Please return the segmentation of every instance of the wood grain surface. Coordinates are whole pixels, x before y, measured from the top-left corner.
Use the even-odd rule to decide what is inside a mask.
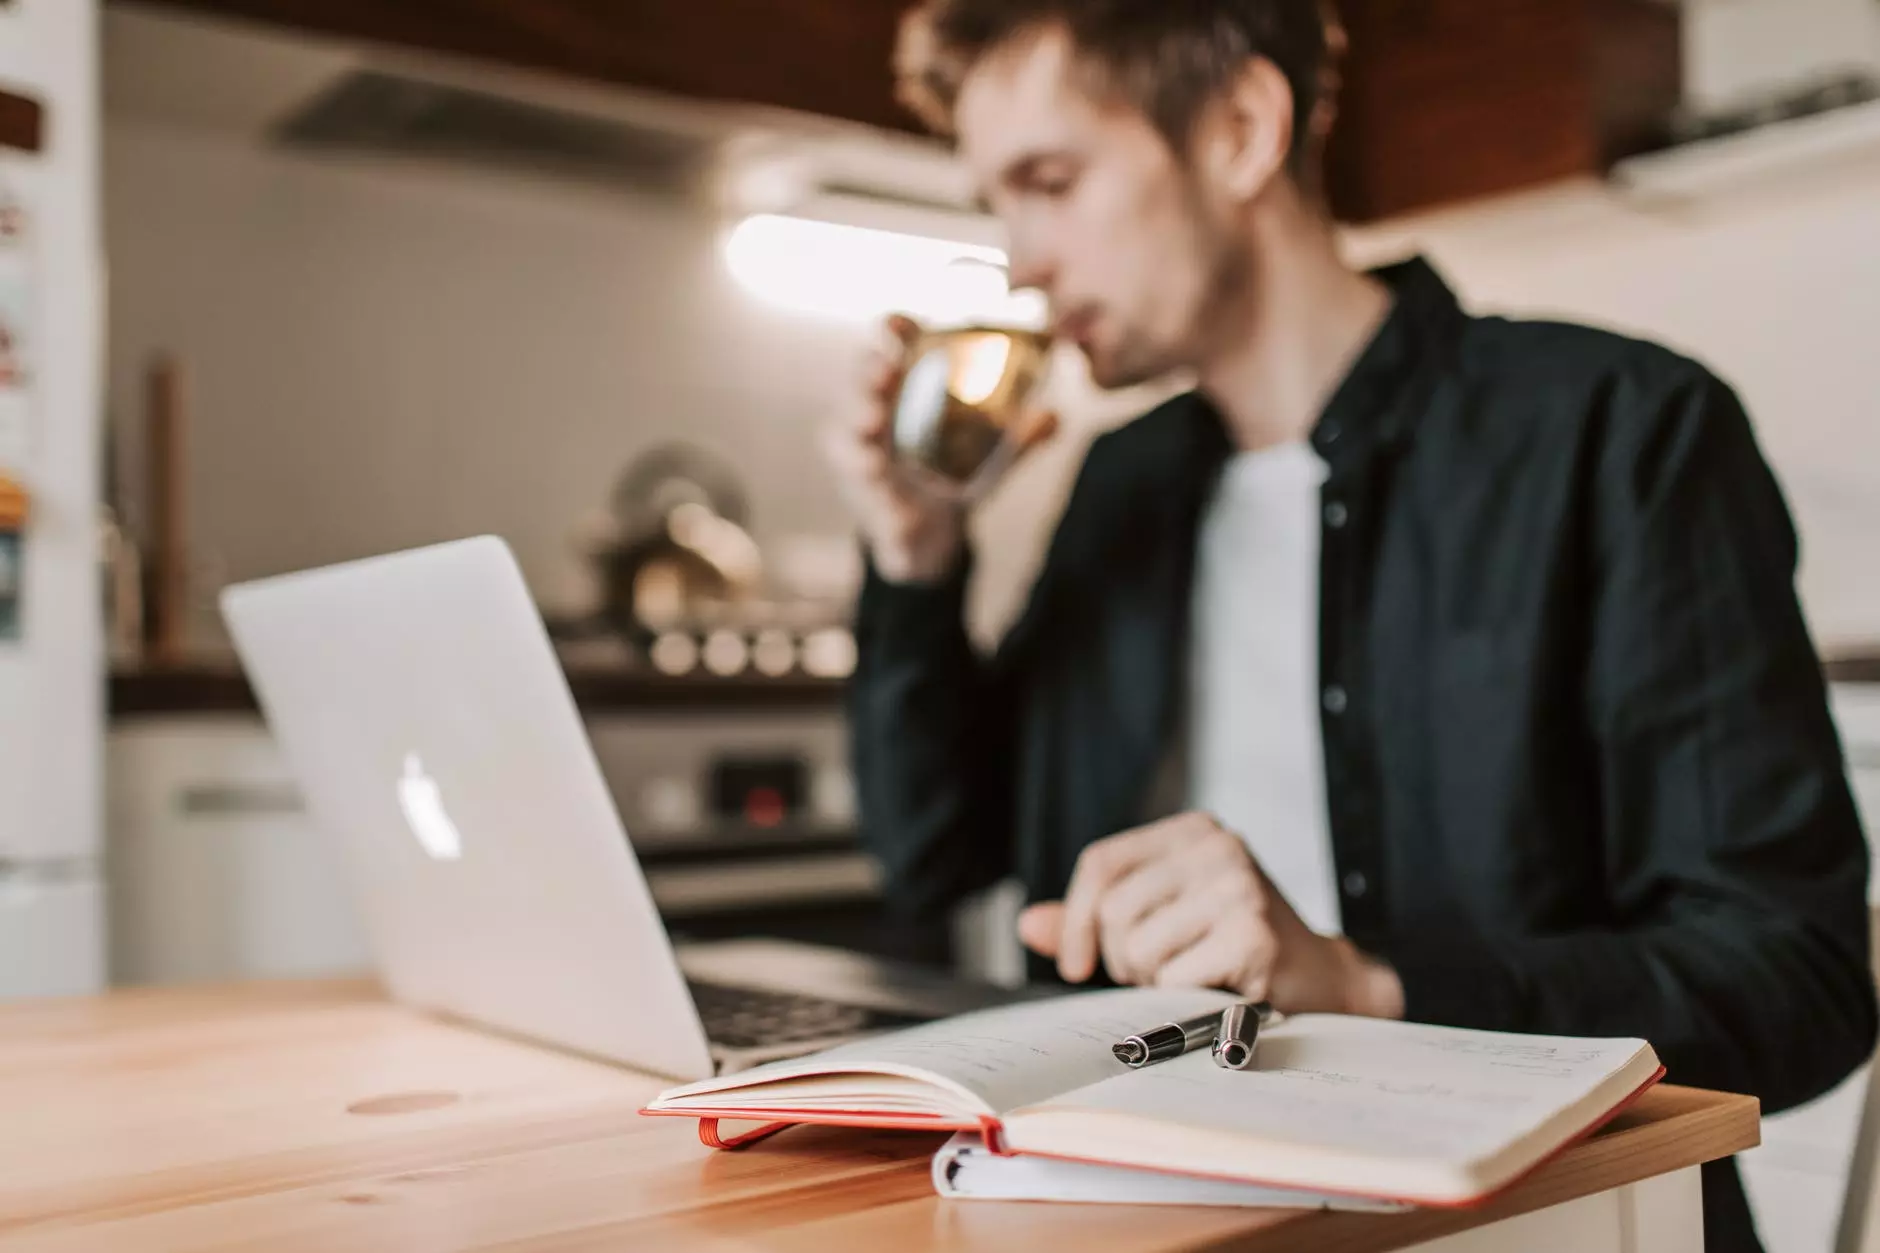
[[[801,1128],[744,1153],[715,1153],[700,1146],[690,1123],[636,1114],[661,1081],[433,1019],[381,1002],[364,983],[313,983],[140,992],[0,1009],[0,1249],[25,1251],[310,1250],[761,1250],[1029,1248],[1120,1250],[1228,1249],[1358,1253],[1395,1249],[1738,1151],[1758,1142],[1756,1101],[1662,1086],[1609,1127],[1482,1211],[1381,1216],[938,1201],[927,1178],[936,1136]]]

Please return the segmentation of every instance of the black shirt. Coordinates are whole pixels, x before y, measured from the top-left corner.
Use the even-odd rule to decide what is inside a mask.
[[[1467,316],[1432,268],[1417,260],[1378,273],[1397,296],[1391,314],[1318,420],[1310,439],[1330,468],[1323,490],[1320,634],[1322,733],[1331,830],[1346,934],[1396,967],[1411,1020],[1514,1031],[1647,1038],[1676,1082],[1758,1095],[1770,1113],[1825,1092],[1868,1057],[1877,1033],[1866,902],[1868,860],[1819,666],[1792,588],[1798,545],[1788,512],[1735,395],[1707,370],[1662,348],[1583,327]],[[1097,440],[1086,459],[1025,612],[991,659],[976,654],[961,620],[969,560],[942,585],[892,586],[870,573],[858,611],[859,668],[851,692],[853,748],[864,833],[887,870],[890,899],[906,914],[934,917],[968,892],[1015,873],[1032,899],[1060,898],[1083,847],[1138,823],[1181,716],[1194,551],[1203,507],[1232,446],[1218,413],[1190,393]],[[1706,1170],[1706,1227],[1713,1251],[1757,1248],[1733,1166]]]

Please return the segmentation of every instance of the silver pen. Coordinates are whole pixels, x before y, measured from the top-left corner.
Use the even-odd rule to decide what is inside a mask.
[[[1126,1065],[1135,1068],[1179,1056],[1197,1048],[1212,1045],[1222,1021],[1220,1013],[1210,1013],[1179,1022],[1173,1022],[1127,1037],[1112,1047],[1113,1054]]]
[[[1234,1070],[1250,1070],[1253,1066],[1260,1029],[1274,1013],[1269,1003],[1249,1004],[1244,1002],[1230,1006],[1221,1014],[1211,1052],[1217,1065]]]

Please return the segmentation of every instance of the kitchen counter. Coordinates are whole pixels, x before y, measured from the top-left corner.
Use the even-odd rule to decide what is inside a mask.
[[[1676,1253],[1700,1248],[1698,1164],[1750,1147],[1760,1136],[1754,1100],[1663,1085],[1480,1208],[1379,1215],[1290,1210],[947,1202],[935,1195],[929,1169],[942,1135],[803,1127],[747,1153],[716,1153],[703,1147],[691,1122],[637,1116],[666,1081],[434,1019],[385,1002],[365,983],[276,983],[145,991],[0,1009],[0,1101],[26,1134],[0,1138],[0,1225],[10,1250],[185,1249],[253,1250],[406,1249],[444,1253],[672,1249],[799,1253],[831,1249],[951,1250],[1050,1247],[1096,1253],[1163,1253],[1204,1248],[1266,1253],[1568,1248]]]
[[[704,673],[680,678],[620,666],[574,665],[566,670],[576,704],[589,713],[753,711],[835,711],[839,706],[844,683],[800,674],[773,679],[755,675],[722,678]],[[185,664],[113,670],[109,680],[109,714],[115,719],[187,714],[256,713],[256,699],[244,675],[233,661],[207,660]]]
[[[1863,652],[1830,653],[1824,661],[1824,670],[1830,682],[1838,684],[1880,684],[1880,652]]]
[[[570,665],[566,671],[577,705],[591,713],[754,711],[799,712],[837,711],[845,683],[800,674],[773,679],[755,675],[722,678],[703,673],[680,678],[620,666]],[[117,719],[183,714],[256,712],[254,694],[234,661],[214,659],[180,665],[113,670],[109,685],[109,713]],[[1824,671],[1831,683],[1880,684],[1880,650],[1831,653],[1824,661]]]

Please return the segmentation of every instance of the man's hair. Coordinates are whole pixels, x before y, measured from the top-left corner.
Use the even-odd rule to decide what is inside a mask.
[[[953,110],[964,79],[985,56],[1018,40],[1059,28],[1067,35],[1082,69],[1090,72],[1095,89],[1135,105],[1179,152],[1185,150],[1203,106],[1227,89],[1252,59],[1263,58],[1274,64],[1292,87],[1295,126],[1290,151],[1294,173],[1300,172],[1324,115],[1319,109],[1330,77],[1329,47],[1341,37],[1326,0],[925,0],[904,21],[895,63],[899,98],[937,132],[951,134]]]

